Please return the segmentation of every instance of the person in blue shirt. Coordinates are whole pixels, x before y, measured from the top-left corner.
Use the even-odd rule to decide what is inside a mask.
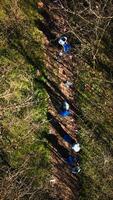
[[[58,40],[58,43],[63,47],[66,43],[67,45],[67,37],[64,36],[62,37]]]
[[[74,156],[70,155],[69,155],[66,160],[67,164],[71,167],[73,167],[75,165],[76,159]]]
[[[71,114],[69,110],[69,105],[65,100],[63,104],[63,105],[59,114],[63,117],[69,116]]]
[[[71,46],[67,41],[67,37],[64,36],[62,37],[58,40],[58,42],[63,48],[65,54],[66,53],[70,52],[71,48]]]
[[[67,43],[65,45],[64,43],[63,50],[64,48],[64,53],[66,53],[70,52],[71,48],[71,45]]]
[[[77,141],[75,142],[71,136],[67,134],[66,133],[63,137],[63,139],[71,145],[73,146],[71,147],[74,152],[78,153],[79,152],[81,148],[80,149],[80,145]]]
[[[71,172],[74,174],[78,174],[81,170],[82,169],[78,166],[74,166],[76,167],[73,167]]]
[[[75,156],[69,155],[66,160],[67,164],[70,166],[72,174],[73,173],[74,174],[78,174],[81,170],[79,166],[79,164],[77,158],[73,157]]]
[[[63,139],[70,144],[74,143],[73,142],[73,139],[70,135],[66,134],[63,136]]]
[[[66,117],[70,115],[70,111],[64,110],[60,112],[60,114],[62,117]]]

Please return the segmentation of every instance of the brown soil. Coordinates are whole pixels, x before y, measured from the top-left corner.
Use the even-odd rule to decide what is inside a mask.
[[[59,200],[74,200],[78,199],[79,193],[79,177],[72,174],[65,160],[66,156],[71,153],[71,146],[66,142],[62,139],[63,134],[68,133],[76,142],[77,138],[76,133],[77,128],[76,119],[76,110],[75,95],[75,91],[74,87],[69,89],[65,87],[63,81],[69,80],[69,81],[73,82],[75,78],[73,70],[73,61],[74,57],[70,54],[63,55],[61,58],[57,58],[57,53],[58,55],[59,50],[57,46],[58,45],[55,39],[52,38],[54,34],[56,39],[62,34],[67,31],[65,23],[64,17],[60,15],[57,11],[57,4],[54,6],[54,3],[49,3],[42,12],[42,14],[45,20],[45,31],[44,26],[39,28],[44,32],[45,36],[45,49],[46,47],[45,56],[45,62],[47,70],[47,77],[46,88],[49,96],[49,100],[48,119],[50,122],[50,132],[47,137],[49,143],[51,147],[52,157],[51,155],[52,171],[52,178],[50,182],[51,186],[55,189],[57,198]],[[71,116],[64,118],[60,117],[58,113],[63,100],[67,100],[69,102],[71,110]],[[47,35],[45,34],[47,27]],[[55,7],[56,9],[54,12]]]

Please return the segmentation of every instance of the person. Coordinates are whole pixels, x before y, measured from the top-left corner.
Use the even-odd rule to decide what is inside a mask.
[[[64,36],[62,37],[58,40],[58,43],[63,47],[64,53],[68,53],[71,49],[71,45],[69,43],[68,45],[67,38],[68,37]]]
[[[73,83],[67,80],[68,81],[64,81],[64,83],[65,87],[69,88],[73,86]]]
[[[67,164],[71,167],[75,167],[74,166],[77,161],[75,157],[71,155],[69,155],[66,159]]]
[[[78,174],[81,170],[82,169],[78,166],[74,166],[76,167],[73,167],[71,172],[74,174]]]
[[[65,100],[63,104],[63,109],[65,110],[69,110],[69,105]]]
[[[64,53],[66,53],[70,52],[71,48],[71,45],[66,43],[65,45],[64,43],[63,50],[64,48]]]
[[[70,111],[66,110],[62,110],[60,113],[60,114],[62,117],[66,117],[70,115],[71,114]]]
[[[79,152],[81,148],[80,149],[80,144],[78,143],[74,143],[72,146],[72,151],[73,149],[76,153]]]
[[[74,150],[76,153],[80,151],[80,144],[76,142],[76,144],[73,138],[71,136],[67,134],[66,133],[63,137],[63,139],[71,145],[73,146],[71,147],[73,151]]]
[[[74,174],[78,174],[81,170],[79,166],[79,164],[77,158],[73,157],[75,156],[69,155],[66,160],[67,164],[70,166],[72,174],[73,173]]]
[[[70,115],[69,106],[69,105],[65,100],[62,106],[61,110],[59,114],[63,117],[69,116]]]
[[[71,136],[67,134],[66,133],[63,137],[64,140],[70,144],[72,144],[73,140]]]
[[[61,46],[65,46],[63,45],[67,44],[67,37],[64,36],[62,37],[58,40],[58,42]]]

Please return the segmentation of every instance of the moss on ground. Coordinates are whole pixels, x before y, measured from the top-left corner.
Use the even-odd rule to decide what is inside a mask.
[[[1,40],[0,39],[1,46],[0,55],[1,53],[0,66],[1,75],[0,86],[0,94],[1,112],[0,110],[1,120],[0,122],[1,126],[1,156],[4,151],[4,158],[0,164],[3,169],[6,165],[11,167],[11,169],[18,171],[23,167],[23,172],[22,177],[24,176],[31,180],[31,182],[37,184],[38,187],[43,185],[47,181],[50,174],[50,162],[49,164],[50,153],[48,147],[44,138],[44,134],[48,132],[48,128],[47,115],[46,117],[48,102],[48,97],[46,92],[42,85],[37,81],[39,77],[36,77],[36,70],[39,69],[43,71],[45,67],[43,62],[44,58],[43,49],[43,42],[44,37],[43,35],[34,24],[34,20],[41,17],[40,16],[34,7],[35,7],[35,2],[25,1],[18,2],[14,1],[1,1],[0,20],[2,29]],[[7,176],[3,171],[5,177]],[[33,193],[34,190],[32,185]],[[11,195],[9,198],[11,199]]]
[[[82,148],[81,157],[81,161],[82,173],[81,182],[82,186],[80,196],[80,200],[97,200],[104,199],[108,200],[113,198],[112,186],[113,182],[113,167],[112,169],[113,161],[112,157],[113,147],[113,117],[112,106],[113,98],[112,81],[107,78],[104,70],[101,70],[95,67],[89,66],[91,65],[86,64],[86,66],[78,66],[78,72],[79,70],[78,76],[77,87],[78,93],[77,98],[77,102],[79,106],[78,115],[78,123],[80,134],[80,140]],[[107,62],[107,59],[104,60]]]

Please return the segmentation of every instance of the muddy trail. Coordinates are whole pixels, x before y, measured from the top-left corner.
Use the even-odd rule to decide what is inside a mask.
[[[58,56],[61,49],[58,43],[57,39],[63,35],[68,36],[68,29],[65,23],[65,16],[61,15],[61,11],[59,14],[59,9],[57,9],[57,3],[50,3],[46,4],[43,8],[39,9],[39,11],[44,18],[44,22],[37,20],[36,24],[40,30],[44,33],[45,37],[45,54],[46,76],[46,80],[45,87],[49,97],[48,119],[50,126],[50,131],[47,137],[48,142],[51,148],[52,178],[50,182],[51,186],[54,191],[54,195],[60,200],[74,200],[78,199],[80,190],[80,175],[72,175],[71,171],[66,162],[66,157],[73,154],[75,156],[71,149],[71,145],[69,143],[65,142],[63,138],[66,133],[71,136],[74,141],[80,141],[77,134],[76,111],[76,89],[75,85],[76,73],[75,67],[79,63],[75,62],[76,57],[72,50],[69,54],[64,54],[62,57]],[[59,115],[59,111],[62,104],[65,99],[68,102],[70,106],[71,115],[67,117],[63,118]],[[69,81],[74,84],[70,87],[65,87],[65,81]],[[80,157],[79,153],[77,156]]]

